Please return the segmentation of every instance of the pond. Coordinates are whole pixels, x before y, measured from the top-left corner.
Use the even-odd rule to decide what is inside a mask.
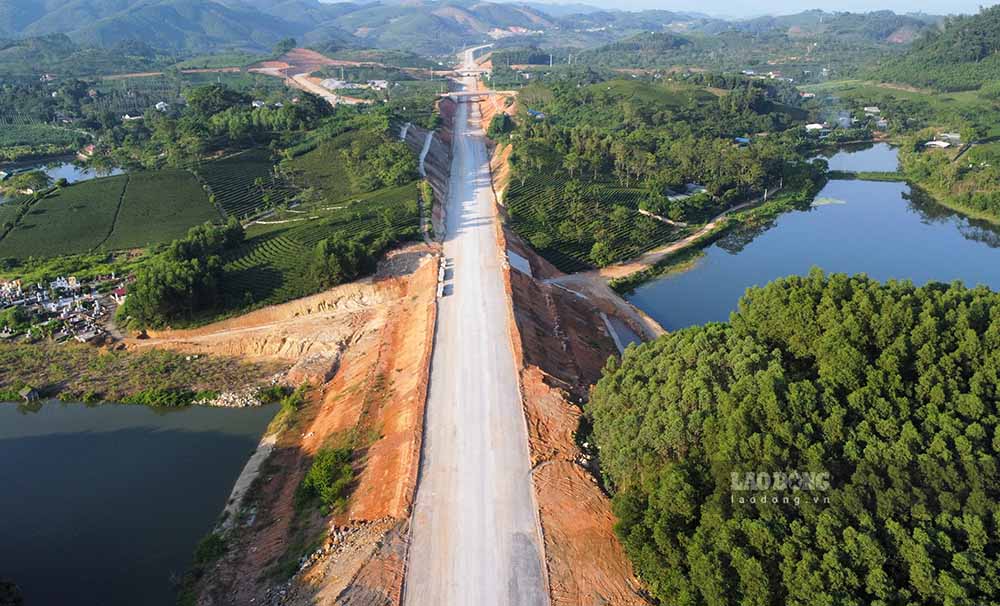
[[[252,409],[192,408],[161,411],[142,406],[66,404],[52,401],[30,410],[14,404],[0,404],[0,576],[19,584],[26,604],[123,605],[174,605],[176,598],[172,579],[184,573],[198,541],[211,530],[225,504],[233,484],[277,409],[273,406]]]
[[[123,174],[123,170],[119,168],[98,169],[82,167],[76,160],[74,156],[60,156],[57,157],[18,162],[0,163],[0,171],[11,173],[27,172],[35,170],[42,170],[55,182],[63,177],[70,183],[85,181],[101,177]],[[3,195],[0,195],[0,204],[6,200]]]
[[[809,210],[788,212],[761,228],[733,230],[705,249],[703,257],[690,270],[645,283],[627,298],[670,330],[713,321],[726,321],[748,286],[761,286],[777,278],[794,274],[805,275],[814,265],[828,272],[865,273],[877,280],[907,279],[919,285],[931,281],[950,282],[958,279],[969,285],[983,284],[1000,290],[1000,227],[968,219],[923,196],[913,194],[905,183],[858,181],[830,181]],[[887,170],[884,163],[857,164],[855,154],[876,155],[884,160],[885,148],[874,148],[860,152],[842,152],[831,159],[830,166],[848,170]]]

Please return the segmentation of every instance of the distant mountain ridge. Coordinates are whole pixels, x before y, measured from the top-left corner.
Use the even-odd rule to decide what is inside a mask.
[[[880,11],[865,14],[807,11],[798,14],[729,21],[689,12],[602,10],[583,4],[557,5],[471,0],[385,0],[325,3],[317,0],[0,0],[0,38],[23,38],[62,33],[79,45],[109,48],[134,40],[163,53],[189,54],[226,49],[268,51],[280,40],[293,37],[300,43],[329,50],[360,48],[397,49],[438,56],[471,44],[497,40],[500,46],[520,43],[592,49],[640,34],[676,33],[709,35],[782,36],[799,40],[824,37],[869,44],[906,45],[932,26],[933,18]],[[644,52],[651,52],[649,41],[643,43]]]
[[[41,36],[54,33],[65,33],[78,44],[108,47],[126,40],[140,40],[158,49],[195,52],[224,47],[235,47],[262,50],[287,37],[296,37],[306,42],[327,43],[332,39],[341,40],[348,46],[376,46],[439,53],[485,38],[492,32],[514,28],[534,30],[556,27],[553,17],[524,5],[430,0],[415,0],[411,2],[322,3],[317,0],[4,0],[0,5],[0,38]]]

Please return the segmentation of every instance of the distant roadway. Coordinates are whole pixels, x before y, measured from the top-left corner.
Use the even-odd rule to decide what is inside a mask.
[[[486,149],[476,104],[461,102],[455,116],[450,189],[446,209],[446,235],[443,251],[448,269],[446,287],[439,304],[419,476],[413,515],[403,602],[405,606],[547,606],[548,600],[536,506],[532,484],[527,436],[508,324],[510,320],[502,270],[503,254],[497,239],[497,221]],[[465,52],[463,69],[473,66],[471,50]],[[461,81],[468,90],[475,86],[475,79],[469,76]]]

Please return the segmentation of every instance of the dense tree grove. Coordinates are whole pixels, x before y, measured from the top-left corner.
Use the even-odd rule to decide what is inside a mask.
[[[618,532],[642,579],[661,603],[673,605],[980,605],[995,602],[1000,593],[1000,476],[997,466],[1000,443],[997,410],[1000,363],[1000,296],[984,287],[932,284],[918,288],[907,282],[879,283],[863,276],[825,275],[816,269],[806,277],[789,277],[747,292],[730,321],[682,330],[627,352],[621,362],[610,361],[588,404],[606,481],[613,490]],[[744,473],[828,473],[828,487],[821,482],[799,491],[772,489],[748,493]],[[765,504],[739,501],[753,495],[769,497]]]
[[[343,157],[347,171],[355,188],[361,191],[370,191],[384,187],[400,185],[415,179],[418,175],[416,158],[404,142],[386,137],[384,133],[367,131],[360,134],[343,153]]]
[[[699,219],[720,211],[733,202],[774,187],[786,176],[803,171],[797,149],[805,144],[801,129],[793,129],[795,108],[780,109],[776,97],[783,88],[760,85],[742,78],[699,76],[699,82],[730,87],[727,93],[718,98],[688,84],[674,90],[653,84],[610,82],[582,88],[561,84],[545,89],[528,90],[522,93],[521,103],[544,111],[545,120],[523,120],[517,132],[511,161],[515,177],[523,181],[533,175],[565,174],[571,179],[590,181],[616,180],[620,187],[640,187],[649,191],[650,206],[677,219]],[[688,182],[704,185],[709,196],[671,203],[664,202],[669,194],[682,191]],[[754,135],[751,145],[742,147],[734,143],[733,136]]]
[[[239,246],[244,240],[244,229],[234,218],[224,225],[207,224],[192,228],[186,237],[175,241],[164,251],[140,267],[124,303],[118,310],[118,317],[136,328],[161,327],[171,322],[190,320],[195,314],[217,306],[221,295],[219,284],[222,273],[222,254]]]
[[[334,112],[328,103],[316,96],[303,92],[295,93],[297,101],[278,104],[254,104],[252,96],[220,84],[212,84],[191,89],[185,92],[186,104],[180,112],[147,111],[142,121],[121,123],[111,115],[101,129],[101,150],[121,166],[139,165],[146,168],[156,168],[165,163],[171,166],[185,166],[214,151],[240,149],[257,145],[289,143],[306,131],[317,127]]]

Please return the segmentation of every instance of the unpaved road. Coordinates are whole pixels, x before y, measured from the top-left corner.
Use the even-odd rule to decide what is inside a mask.
[[[508,325],[509,311],[501,267],[502,255],[497,239],[497,221],[483,132],[479,126],[478,108],[474,104],[460,103],[455,120],[452,173],[448,202],[444,254],[449,263],[444,294],[439,303],[422,451],[403,601],[406,606],[543,606],[549,603],[543,568],[540,533],[531,476],[526,429]],[[475,85],[470,77],[463,82],[467,88]]]

